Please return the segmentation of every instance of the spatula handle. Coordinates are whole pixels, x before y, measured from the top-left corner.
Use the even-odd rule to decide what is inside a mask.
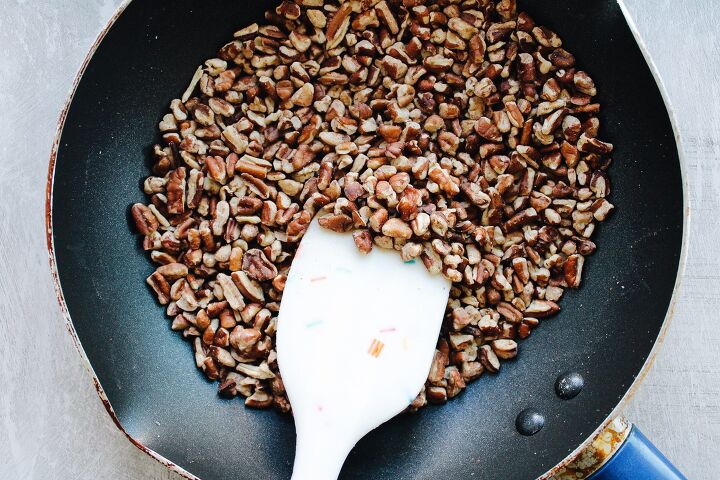
[[[319,433],[307,434],[298,431],[295,458],[291,480],[336,480],[347,456],[353,445],[347,446],[347,440],[329,435],[323,435]]]

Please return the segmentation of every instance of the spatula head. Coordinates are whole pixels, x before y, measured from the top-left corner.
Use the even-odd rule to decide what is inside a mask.
[[[298,439],[295,470],[297,474],[301,443],[308,442],[337,450],[341,456],[340,465],[351,448],[365,434],[405,409],[419,393],[428,375],[450,289],[450,282],[440,275],[430,275],[420,261],[403,262],[398,252],[375,248],[367,255],[359,253],[350,234],[340,234],[323,229],[314,221],[305,235],[292,264],[285,288],[278,320],[277,349],[279,367],[293,410]]]

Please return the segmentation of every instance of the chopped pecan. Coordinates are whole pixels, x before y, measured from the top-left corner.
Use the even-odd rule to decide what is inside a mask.
[[[514,340],[510,339],[497,339],[499,340],[494,340],[491,344],[492,349],[498,358],[506,360],[514,358],[517,356],[518,346]]]
[[[244,271],[234,271],[231,276],[232,281],[239,291],[242,292],[242,295],[254,302],[264,302],[265,297],[262,287],[248,276]]]
[[[533,317],[541,318],[552,315],[558,312],[560,308],[555,302],[547,300],[533,300],[530,304],[526,309],[524,313],[526,316]]]
[[[141,235],[145,236],[157,230],[159,225],[156,217],[148,207],[139,203],[135,203],[131,209],[131,213],[136,225],[137,230]]]
[[[171,214],[182,214],[185,210],[186,171],[184,167],[181,167],[170,172],[168,176],[168,181],[166,186],[167,190],[167,211]]]
[[[159,272],[155,272],[149,276],[146,281],[155,292],[157,294],[159,303],[163,305],[167,304],[170,300],[170,286],[167,280]]]
[[[404,239],[406,240],[412,237],[412,230],[409,225],[402,220],[398,218],[392,218],[383,224],[382,229],[383,234],[393,238]]]
[[[353,239],[359,251],[366,254],[372,250],[373,243],[372,242],[372,238],[368,230],[360,230],[353,232]]]
[[[507,221],[504,226],[506,231],[510,232],[516,230],[525,225],[535,222],[538,218],[537,211],[533,208],[528,208],[516,214]]]
[[[244,272],[251,278],[255,280],[262,281],[271,280],[277,276],[278,272],[277,267],[271,262],[266,257],[262,250],[256,249],[251,249],[246,252],[243,257],[242,270]]]
[[[584,262],[584,257],[577,254],[573,254],[568,257],[564,264],[564,276],[568,287],[574,288],[578,288],[581,282],[582,270]]]
[[[351,229],[353,225],[353,221],[351,217],[345,214],[331,214],[319,218],[319,224],[323,227],[336,232],[345,232]]]
[[[350,24],[352,8],[351,3],[343,3],[327,24],[326,36],[327,40],[326,47],[328,49],[332,49],[339,45],[344,38]]]
[[[222,289],[225,300],[226,300],[232,309],[239,310],[245,307],[245,303],[242,295],[233,281],[230,277],[224,274],[218,274],[217,279]]]

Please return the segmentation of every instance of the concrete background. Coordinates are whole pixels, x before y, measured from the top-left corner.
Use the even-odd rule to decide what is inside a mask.
[[[47,164],[57,119],[77,70],[94,39],[121,2],[117,0],[3,0],[0,16],[0,161],[3,168],[0,177],[0,479],[176,479],[181,478],[138,450],[117,430],[99,400],[63,323],[49,274],[44,233],[44,205]],[[692,209],[689,231],[688,259],[675,316],[657,360],[625,411],[691,480],[717,478],[720,467],[720,362],[720,330],[717,326],[720,295],[719,224],[717,217],[720,187],[720,40],[716,31],[720,20],[720,5],[713,0],[626,0],[627,7],[661,75],[677,117]]]

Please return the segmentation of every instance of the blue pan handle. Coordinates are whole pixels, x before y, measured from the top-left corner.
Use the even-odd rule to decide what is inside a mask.
[[[628,437],[613,456],[598,470],[590,476],[587,480],[687,480],[685,476],[644,436],[637,426],[633,425]]]

